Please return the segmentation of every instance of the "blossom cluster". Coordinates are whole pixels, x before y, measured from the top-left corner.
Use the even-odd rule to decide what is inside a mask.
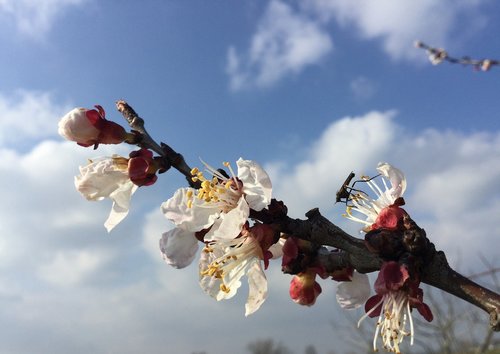
[[[409,335],[413,344],[414,332],[412,309],[416,309],[428,321],[432,320],[432,312],[424,302],[418,267],[413,260],[425,245],[425,240],[405,236],[414,231],[414,223],[403,208],[406,179],[401,171],[387,163],[380,163],[377,169],[379,173],[375,178],[364,177],[353,183],[364,183],[370,191],[366,192],[345,184],[342,195],[346,204],[346,218],[362,224],[367,249],[381,258],[383,263],[374,285],[375,295],[371,296],[368,277],[348,265],[328,270],[321,261],[322,257],[339,254],[340,250],[325,247],[284,232],[278,219],[286,216],[286,206],[272,198],[272,184],[268,175],[260,165],[253,161],[240,158],[236,163],[236,170],[226,161],[219,170],[202,161],[204,169],[193,168],[190,172],[190,186],[176,190],[173,196],[161,204],[161,212],[175,226],[161,235],[158,248],[167,265],[180,269],[189,266],[198,256],[199,284],[206,294],[218,301],[232,298],[241,286],[242,277],[246,276],[249,291],[245,307],[246,317],[258,310],[266,300],[268,289],[266,273],[270,260],[281,257],[282,272],[292,275],[289,293],[292,300],[301,305],[312,306],[322,291],[318,278],[338,281],[336,300],[345,309],[365,308],[366,314],[360,319],[359,324],[367,317],[378,317],[373,344],[376,351],[379,334],[386,350],[399,353],[401,341]],[[104,225],[109,232],[127,216],[132,195],[140,188],[156,183],[157,175],[170,167],[162,156],[157,156],[142,144],[137,131],[128,132],[119,124],[106,120],[103,108],[95,105],[96,109],[76,108],[63,117],[59,124],[59,133],[65,138],[85,147],[126,143],[141,147],[125,157],[115,155],[91,159],[87,165],[80,167],[80,174],[75,177],[75,187],[87,200],[96,201],[108,198],[113,201],[112,209]],[[377,182],[378,176],[382,181],[382,187]],[[264,215],[261,220],[255,215]]]
[[[128,215],[131,197],[139,186],[146,186],[154,184],[157,178],[156,173],[160,168],[153,157],[153,153],[149,150],[142,148],[136,151],[131,152],[128,158],[116,155],[89,160],[88,164],[80,167],[80,175],[75,177],[75,187],[87,200],[98,201],[109,197],[113,202],[112,209],[104,225],[109,232]],[[134,134],[128,132],[120,125],[105,118],[105,110],[100,106],[96,106],[96,109],[75,108],[64,116],[59,122],[58,131],[61,136],[82,146],[87,147],[92,146],[96,149],[99,144],[118,144],[129,141],[134,140]]]
[[[192,170],[193,179],[200,182],[200,188],[181,188],[176,191],[173,197],[162,204],[161,208],[166,218],[175,223],[175,228],[163,234],[159,245],[166,263],[178,268],[183,268],[190,264],[196,256],[199,240],[204,244],[199,261],[200,285],[204,292],[219,301],[233,297],[241,285],[241,279],[245,274],[248,278],[249,290],[245,315],[249,315],[258,310],[267,297],[267,281],[264,272],[271,258],[280,256],[281,252],[278,241],[279,237],[271,226],[260,224],[249,225],[250,210],[260,211],[271,203],[272,184],[267,174],[256,162],[240,159],[236,163],[238,172],[234,172],[229,163],[223,164],[230,170],[230,175],[221,172],[206,164],[206,172],[212,176],[208,179],[196,168]]]
[[[419,288],[420,277],[412,260],[416,257],[408,257],[407,254],[420,251],[419,247],[404,244],[403,233],[412,226],[407,213],[402,207],[404,203],[403,195],[406,189],[406,178],[400,170],[386,163],[380,163],[377,169],[383,181],[383,188],[372,179],[364,177],[364,181],[376,198],[371,198],[367,192],[358,191],[350,197],[345,216],[349,219],[364,224],[365,240],[368,249],[381,257],[384,261],[374,285],[375,295],[365,300],[365,308],[366,314],[361,318],[358,325],[367,317],[378,317],[373,343],[373,349],[377,351],[377,339],[380,334],[384,348],[391,352],[400,353],[400,345],[405,337],[410,336],[410,345],[414,340],[414,329],[412,317],[412,309],[416,308],[421,315],[428,321],[432,321],[433,317],[431,310],[423,301],[423,290]],[[357,294],[366,293],[367,281],[366,276],[355,279],[350,283],[343,283],[338,286],[337,298],[342,307],[349,308],[354,308],[362,305],[362,298]]]

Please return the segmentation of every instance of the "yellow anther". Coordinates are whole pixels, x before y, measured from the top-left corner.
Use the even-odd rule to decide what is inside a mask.
[[[195,167],[190,171],[191,175],[192,175],[194,176],[198,174],[199,170],[197,167]]]
[[[188,190],[186,194],[187,198],[192,198],[193,194],[193,192],[190,188],[190,190]]]
[[[209,190],[210,188],[210,182],[205,180],[205,181],[202,182],[201,187],[204,190]]]
[[[225,188],[228,189],[230,188],[233,183],[233,180],[230,180],[225,183]]]
[[[191,179],[193,182],[197,182],[198,181],[198,177],[194,176],[196,177],[192,177]]]
[[[213,186],[214,184],[215,186],[218,182],[217,176],[216,178],[215,175],[212,179]]]
[[[220,290],[223,292],[228,293],[230,292],[230,288],[225,285],[226,284],[221,284],[220,286]]]
[[[187,206],[188,208],[192,208],[193,201],[191,199],[187,201]]]
[[[223,162],[223,164],[225,167],[229,167],[230,165],[230,163],[228,162]]]
[[[205,192],[203,190],[199,190],[198,194],[197,195],[198,199],[202,200],[203,198],[204,200],[204,196]]]

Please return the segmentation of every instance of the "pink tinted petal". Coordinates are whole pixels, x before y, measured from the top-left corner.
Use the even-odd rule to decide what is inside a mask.
[[[93,107],[95,107],[103,119],[104,117],[105,119],[105,111],[101,105],[96,105]]]
[[[103,118],[100,113],[96,110],[87,110],[86,112],[86,116],[88,120],[91,124],[95,126],[99,124],[99,122],[103,120]]]
[[[165,262],[175,268],[181,269],[191,264],[196,255],[198,248],[198,241],[192,232],[187,231],[177,228],[175,228],[163,234],[159,242],[160,249]]]
[[[433,320],[433,316],[432,312],[427,304],[423,303],[421,303],[417,308],[418,312],[429,322],[430,322]]]
[[[149,167],[149,163],[144,159],[140,158],[131,158],[129,162],[128,169],[129,176],[131,179],[138,178],[143,178],[146,174]]]
[[[117,144],[121,143],[125,140],[126,136],[126,132],[124,128],[120,125],[114,122],[104,120],[99,125],[100,133],[98,139],[98,143],[107,144]]]
[[[403,217],[407,214],[402,208],[393,205],[388,207],[383,208],[379,213],[374,223],[371,227],[372,230],[383,228],[391,230],[396,230],[400,226],[401,226],[403,222]]]
[[[343,282],[352,281],[353,277],[354,269],[351,267],[347,267],[340,270],[333,271],[332,273],[328,274],[329,277],[330,275],[332,279],[336,281]]]
[[[305,272],[294,275],[290,284],[289,294],[293,301],[301,305],[312,306],[315,302],[317,297],[321,294],[322,290],[320,285],[315,279],[317,273],[310,271]]]
[[[383,264],[374,285],[374,288],[377,294],[384,294],[390,291],[395,291],[400,289],[409,277],[408,271],[405,266],[400,266],[397,262],[393,261],[383,263]]]
[[[299,251],[297,240],[295,237],[288,237],[285,242],[282,249],[283,253],[282,264],[282,266],[286,266],[290,264],[298,257]]]
[[[382,308],[382,303],[380,303],[382,296],[380,295],[374,295],[367,300],[365,304],[365,312],[367,313],[371,311],[372,311],[369,315],[369,317],[375,317],[379,316]],[[377,306],[377,308],[373,310],[372,309],[376,306]],[[378,306],[376,305],[379,304]]]

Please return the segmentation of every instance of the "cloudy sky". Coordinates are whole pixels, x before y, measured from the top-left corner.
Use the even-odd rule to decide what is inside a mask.
[[[163,263],[157,245],[161,233],[171,227],[158,208],[184,181],[174,171],[163,175],[155,186],[140,189],[134,197],[129,217],[108,235],[103,225],[110,207],[110,202],[88,203],[74,190],[73,177],[88,158],[130,151],[127,147],[100,147],[96,152],[62,140],[57,134],[57,121],[70,108],[103,105],[109,119],[123,122],[113,105],[117,99],[126,99],[145,120],[152,135],[180,151],[191,165],[198,165],[200,157],[213,165],[243,157],[261,162],[272,176],[275,196],[285,201],[294,217],[302,217],[309,209],[319,206],[324,215],[356,235],[360,228],[341,219],[342,207],[334,204],[335,192],[350,171],[373,175],[378,161],[387,161],[405,171],[408,180],[407,209],[438,247],[446,251],[451,262],[466,273],[485,269],[481,257],[498,266],[500,195],[500,132],[499,67],[487,72],[445,63],[433,67],[422,50],[412,47],[415,39],[446,48],[451,55],[499,59],[500,4],[491,0],[428,0],[408,3],[396,0],[206,1],[0,0],[0,178],[3,188],[0,210],[0,353],[194,353],[226,354],[244,352],[248,342],[269,337],[301,352],[310,343],[321,353],[348,348],[345,341],[334,327],[345,324],[335,301],[335,284],[323,282],[323,293],[314,307],[303,308],[288,299],[289,276],[280,275],[279,264],[270,264],[270,298],[254,316],[244,318],[245,287],[235,298],[220,304],[204,295],[198,285],[196,264],[180,272]]]

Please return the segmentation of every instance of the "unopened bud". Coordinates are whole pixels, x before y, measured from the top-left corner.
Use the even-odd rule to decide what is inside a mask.
[[[130,156],[128,163],[128,172],[130,179],[135,185],[140,186],[147,186],[151,185],[155,183],[157,179],[156,173],[158,169],[153,158],[153,153],[149,150],[144,148],[139,150],[131,152],[129,156]]]
[[[114,122],[109,121],[105,119],[105,112],[101,106],[96,106],[97,109],[90,110],[83,108],[76,108],[66,114],[60,121],[58,127],[58,131],[61,136],[68,140],[76,142],[80,145],[86,147],[94,145],[96,147],[100,144],[118,144],[124,142],[128,134],[122,126]]]
[[[322,291],[321,287],[318,282],[315,281],[316,275],[315,271],[308,270],[308,271],[295,275],[292,279],[289,292],[291,297],[293,301],[301,305],[311,306],[315,303],[316,299]]]

